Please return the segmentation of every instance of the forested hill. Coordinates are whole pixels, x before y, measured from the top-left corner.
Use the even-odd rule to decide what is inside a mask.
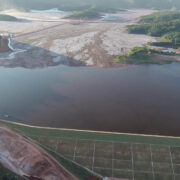
[[[0,0],[0,7],[3,8],[12,8],[12,7],[28,9],[43,9],[58,8],[62,10],[77,10],[84,9],[93,5],[99,7],[103,9],[114,8],[118,9],[119,7],[120,9],[127,8],[145,8],[166,9],[170,9],[175,8],[180,9],[180,1],[178,0],[50,0],[52,1],[46,0]]]
[[[145,16],[141,18],[138,25],[132,25],[128,26],[127,30],[129,33],[142,34],[147,34],[153,36],[162,37],[163,41],[163,42],[152,43],[154,44],[152,45],[168,46],[180,47],[180,11],[161,11],[163,12],[158,12],[151,15]]]
[[[164,11],[160,12],[154,13],[153,14],[145,16],[141,18],[140,23],[154,23],[165,22],[173,20],[179,20],[180,18],[180,11]]]

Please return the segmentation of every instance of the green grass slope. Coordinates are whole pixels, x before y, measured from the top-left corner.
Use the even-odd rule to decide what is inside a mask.
[[[28,179],[19,176],[12,172],[6,168],[4,167],[0,164],[0,180],[26,180]]]
[[[79,131],[68,130],[60,129],[51,129],[45,128],[31,127],[27,126],[4,121],[0,121],[0,125],[3,125],[9,127],[18,132],[24,135],[29,136],[40,136],[56,138],[60,137],[63,138],[83,139],[94,140],[95,140],[116,141],[130,143],[140,143],[151,144],[168,145],[172,145],[180,146],[180,139],[175,137],[176,138],[166,137],[160,137],[139,135],[135,135],[120,133],[111,133],[99,132]]]

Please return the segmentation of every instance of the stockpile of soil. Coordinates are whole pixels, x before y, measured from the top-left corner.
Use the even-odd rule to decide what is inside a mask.
[[[0,163],[5,167],[9,169],[17,174],[21,176],[28,177],[28,179],[33,179],[33,178],[45,180],[77,180],[77,178],[75,177],[60,164],[42,149],[32,142],[15,133],[9,129],[4,127],[0,127]]]

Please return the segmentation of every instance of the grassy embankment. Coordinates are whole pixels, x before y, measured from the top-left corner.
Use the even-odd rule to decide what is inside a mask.
[[[77,140],[77,139],[96,140],[109,141],[127,143],[141,143],[149,145],[150,144],[166,146],[180,146],[180,138],[162,137],[149,136],[135,135],[126,134],[112,133],[97,132],[79,131],[72,130],[58,129],[54,129],[42,128],[26,126],[26,125],[12,123],[4,121],[0,121],[0,125],[8,127],[22,135],[26,137],[26,138],[31,137],[40,137],[53,139],[54,138],[67,138]],[[66,168],[77,177],[82,180],[86,179],[86,178],[95,175],[90,171],[89,171],[81,166],[65,158],[65,157],[49,148],[48,147],[43,145],[36,142],[36,143],[44,149],[50,154]]]
[[[180,11],[166,11],[164,12],[158,12],[151,15],[148,15],[143,17],[139,20],[139,24],[135,25],[131,25],[127,27],[127,31],[128,33],[139,34],[145,34],[156,37],[161,37],[162,41],[158,42],[149,43],[149,45],[164,47],[174,48],[176,49],[180,48]],[[164,53],[150,49],[146,48],[136,47],[131,50],[131,51],[128,55],[119,57],[114,60],[117,62],[119,62],[127,64],[138,64],[149,63],[164,64],[172,62],[172,60],[168,61],[167,60],[163,61],[159,61],[157,57],[157,59],[152,56],[156,54],[163,55],[169,55],[171,56],[176,54],[172,53]]]
[[[46,151],[60,163],[75,176],[80,180],[83,180],[88,178],[89,177],[99,177],[98,175],[94,173],[71,161],[59,154],[53,151],[45,146],[40,144],[36,142],[38,145]],[[21,177],[7,169],[0,164],[0,180],[28,180],[24,177]]]
[[[61,155],[42,145],[37,143],[39,146],[45,150],[52,156],[68,170],[75,176],[79,178],[81,180],[87,179],[88,177],[97,176],[98,178],[98,175],[97,175],[89,170],[88,170],[77,164],[67,159]],[[21,177],[7,169],[0,164],[0,180],[28,180],[24,177]]]
[[[46,151],[52,156],[62,165],[76,177],[80,180],[84,180],[89,178],[90,177],[102,177],[100,176],[89,170],[88,170],[80,165],[74,162],[69,160],[60,154],[56,152],[55,152],[47,147],[41,144],[37,143],[38,145]]]
[[[58,129],[52,129],[44,128],[32,127],[24,125],[16,124],[8,122],[2,121],[0,121],[0,125],[3,125],[11,128],[14,130],[27,136],[39,136],[57,138],[67,138],[78,139],[95,140],[114,141],[122,142],[127,143],[137,143],[152,144],[163,145],[180,146],[180,138],[162,137],[148,136],[138,135],[134,135],[122,133],[113,133],[95,132],[70,130]]]
[[[0,14],[0,21],[17,21],[18,19],[16,17],[8,15]]]
[[[0,164],[0,180],[28,180],[25,178],[21,177],[17,175],[5,168]]]
[[[61,164],[75,176],[79,179],[82,180],[86,179],[89,177],[99,177],[98,175],[93,172],[92,172],[81,166],[76,163],[69,160],[60,154],[37,142],[36,142],[38,145],[46,151],[52,156]],[[22,135],[26,138],[30,138],[27,136],[34,135],[38,136],[41,134],[41,135],[43,134],[47,136],[45,137],[51,137],[52,134],[54,137],[58,137],[55,135],[59,134],[60,137],[61,133],[57,133],[58,131],[53,134],[54,131],[52,130],[39,129],[39,130],[37,128],[33,128],[20,125],[16,125],[12,123],[1,122],[0,120],[0,126],[3,125],[10,128],[15,131]],[[26,178],[21,177],[13,173],[7,169],[0,165],[0,179],[2,179],[4,178],[8,180],[26,180]],[[38,132],[39,132],[41,133],[39,134]]]

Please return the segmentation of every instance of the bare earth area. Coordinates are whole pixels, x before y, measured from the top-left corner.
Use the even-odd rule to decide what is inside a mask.
[[[27,177],[37,177],[44,180],[76,180],[76,178],[69,172],[59,164],[50,156],[44,151],[36,145],[30,141],[17,134],[6,128],[2,127],[0,127],[0,163],[11,170],[19,175]]]
[[[143,15],[151,14],[153,10],[140,10],[133,10],[125,12],[120,12],[116,14],[107,14],[100,19],[92,21],[82,21],[63,19],[64,15],[55,13],[40,12],[36,13],[32,12],[26,13],[22,13],[14,11],[7,11],[6,14],[10,14],[22,20],[18,22],[0,22],[0,32],[5,32],[12,33],[14,36],[11,43],[15,51],[9,54],[5,53],[0,53],[0,65],[10,67],[22,67],[31,68],[53,66],[60,64],[63,64],[73,66],[92,66],[108,68],[109,67],[116,67],[120,65],[114,62],[114,58],[129,52],[132,47],[139,46],[143,46],[149,42],[153,42],[157,40],[152,37],[144,35],[138,35],[128,34],[125,32],[126,26],[136,22],[137,18]],[[116,16],[116,21],[109,21],[112,17]]]
[[[38,146],[31,141],[25,138],[9,129],[5,127],[0,127],[0,162],[3,166],[7,168],[13,172],[21,176],[31,179],[54,180],[79,180],[67,170],[52,157]],[[120,180],[122,179],[106,178],[102,178],[90,177],[86,179],[89,180]]]

